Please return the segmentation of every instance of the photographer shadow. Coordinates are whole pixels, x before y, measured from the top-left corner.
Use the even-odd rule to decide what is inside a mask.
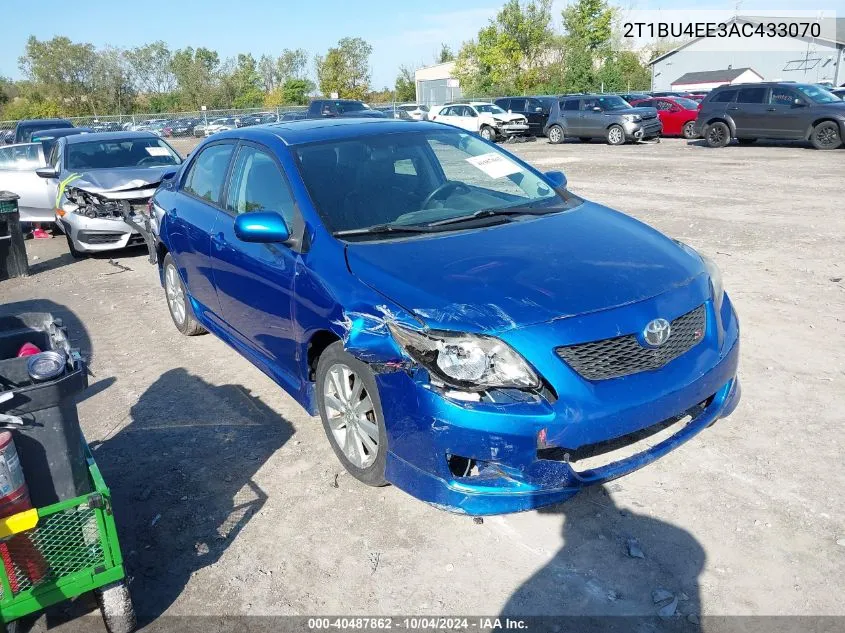
[[[500,618],[520,618],[530,622],[532,631],[666,631],[700,632],[701,606],[698,578],[707,558],[701,544],[687,531],[654,517],[618,509],[604,485],[584,491],[568,502],[539,509],[540,514],[560,514],[563,519],[562,531],[563,545],[553,559],[516,589],[504,605]]]

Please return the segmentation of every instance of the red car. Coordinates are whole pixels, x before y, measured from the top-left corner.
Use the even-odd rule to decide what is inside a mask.
[[[654,97],[634,102],[630,105],[637,107],[653,107],[657,109],[659,118],[663,126],[663,136],[682,136],[687,139],[696,138],[695,121],[698,113],[699,103],[691,99],[680,97]]]

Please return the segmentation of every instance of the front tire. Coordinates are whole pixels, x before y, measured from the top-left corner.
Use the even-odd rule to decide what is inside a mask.
[[[608,128],[606,137],[608,144],[614,146],[622,145],[626,142],[624,129],[619,125],[613,125]]]
[[[814,127],[810,137],[810,141],[815,148],[819,150],[829,150],[839,148],[842,144],[842,140],[838,124],[832,121],[823,121]]]
[[[480,132],[481,137],[485,140],[491,142],[495,142],[496,138],[496,134],[495,130],[491,127],[486,125],[481,127]]]
[[[565,135],[562,127],[558,125],[553,125],[549,128],[547,136],[550,144],[559,144],[563,142]]]
[[[705,134],[705,139],[708,146],[712,148],[722,148],[728,145],[731,138],[730,129],[726,123],[718,121],[707,127]]]
[[[78,260],[85,259],[88,257],[87,253],[78,250],[75,246],[72,238],[70,232],[66,232],[66,238],[70,255],[73,258]]]
[[[379,394],[374,375],[367,364],[360,361],[344,350],[342,343],[338,341],[327,347],[318,360],[316,379],[318,408],[329,443],[341,463],[352,476],[367,485],[376,487],[386,485],[385,472],[387,448],[387,438],[384,419]]]
[[[697,137],[695,129],[695,121],[690,121],[685,123],[682,129],[682,137],[688,140],[691,140]]]
[[[197,321],[194,315],[186,290],[172,256],[168,253],[165,257],[163,264],[165,293],[171,317],[178,331],[186,336],[195,336],[207,332]]]

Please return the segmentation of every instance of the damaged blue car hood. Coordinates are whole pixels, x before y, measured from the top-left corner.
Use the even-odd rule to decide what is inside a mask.
[[[513,222],[482,229],[467,230],[409,239],[351,243],[346,248],[350,270],[362,281],[416,315],[430,328],[480,332],[494,332],[620,306],[650,298],[690,282],[705,271],[701,259],[659,232],[630,217],[597,204],[587,202],[573,210],[544,217],[524,216]]]

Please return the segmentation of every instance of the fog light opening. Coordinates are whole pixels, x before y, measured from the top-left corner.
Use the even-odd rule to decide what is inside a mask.
[[[465,457],[457,455],[447,454],[447,461],[451,474],[456,477],[471,477],[478,476],[479,472],[478,464],[475,459]]]

